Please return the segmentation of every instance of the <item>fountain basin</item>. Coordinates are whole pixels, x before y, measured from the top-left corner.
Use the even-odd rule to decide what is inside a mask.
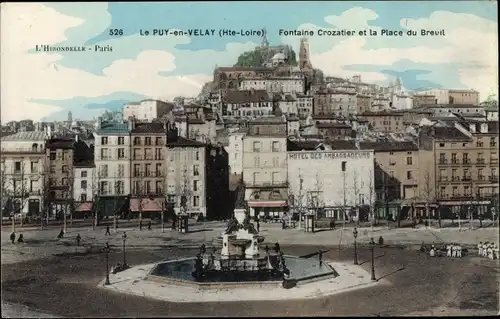
[[[277,285],[281,284],[283,280],[281,276],[273,272],[244,270],[218,271],[209,271],[202,280],[196,280],[192,275],[195,264],[196,258],[189,258],[180,260],[163,261],[156,264],[147,275],[146,279],[151,281],[184,285],[192,285],[205,288],[213,288],[222,286],[267,285],[265,284]],[[287,279],[298,281],[296,282],[323,280],[327,278],[336,278],[338,274],[333,267],[324,262],[320,267],[318,260],[314,258],[308,259],[291,256],[284,256],[287,267],[290,271],[290,277]],[[248,260],[249,263],[256,260]],[[238,262],[243,262],[246,260],[241,260]]]

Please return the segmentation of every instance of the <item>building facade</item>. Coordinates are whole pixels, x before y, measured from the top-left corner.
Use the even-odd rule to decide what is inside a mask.
[[[160,118],[167,114],[174,108],[173,104],[151,99],[147,99],[137,103],[132,103],[128,104],[123,107],[123,119],[127,121],[130,117],[134,117],[140,121],[151,121],[155,119]]]
[[[242,175],[243,171],[243,139],[246,134],[246,130],[239,130],[229,134],[229,144],[227,149],[229,160],[229,171],[231,175],[236,174]]]
[[[2,217],[8,217],[11,213],[35,216],[40,214],[43,210],[44,189],[47,172],[44,171],[45,163],[45,141],[48,137],[46,132],[33,132],[22,132],[2,137],[1,142],[1,201]]]
[[[357,109],[356,102],[356,93],[351,93],[338,91],[331,89],[323,89],[315,92],[314,96],[313,109],[313,115],[331,115],[342,116],[347,117],[347,116],[356,114]]]
[[[324,151],[313,150],[315,151],[289,151],[287,155],[288,169],[289,191],[293,198],[294,206],[304,208],[310,212],[339,220],[359,219],[359,210],[355,209],[363,205],[369,205],[375,201],[374,182],[373,176],[375,171],[373,150],[346,150]]]
[[[479,92],[478,92],[474,90],[449,90],[449,104],[467,104],[478,105],[479,103]]]
[[[405,127],[403,119],[403,113],[399,112],[394,112],[383,111],[379,112],[367,112],[360,114],[360,118],[368,121],[370,128],[375,132],[400,132],[404,131]]]
[[[276,93],[293,94],[303,94],[305,87],[305,81],[303,75],[298,75],[293,77],[284,77],[262,78],[245,78],[241,81],[240,86],[240,90],[264,90],[270,92]]]
[[[251,216],[282,216],[287,210],[288,205],[287,182],[287,165],[286,156],[287,134],[287,127],[286,120],[281,117],[274,117],[272,118],[266,118],[256,119],[249,122],[248,134],[243,139],[243,181],[245,185],[245,199],[248,203]]]
[[[228,91],[223,102],[223,115],[246,117],[252,117],[266,115],[271,115],[273,111],[273,101],[267,91],[261,90],[249,90],[245,91]]]

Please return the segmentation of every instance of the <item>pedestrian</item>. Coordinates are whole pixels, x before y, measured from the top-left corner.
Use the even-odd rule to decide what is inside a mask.
[[[107,224],[106,229],[105,235],[111,235],[110,230],[109,224],[108,226]]]
[[[323,253],[320,249],[318,253],[319,261],[319,265],[322,266],[322,263]]]
[[[151,221],[149,221],[148,224],[148,230],[151,230]]]
[[[333,230],[333,220],[330,220],[329,227],[330,230]]]
[[[499,249],[498,245],[495,245],[493,251],[494,249],[494,259],[499,259]]]
[[[462,256],[462,249],[461,245],[457,245],[457,257],[461,258]]]
[[[20,234],[18,239],[17,242],[19,243],[23,243],[24,242],[23,238],[23,234]]]
[[[453,243],[452,253],[452,257],[458,257],[458,245],[454,244]]]
[[[84,220],[87,220],[88,218],[88,216],[86,212],[84,215]]]
[[[487,257],[487,248],[488,242],[484,242],[486,243],[483,243],[482,248],[482,257]]]
[[[15,234],[13,231],[10,236],[10,238],[13,245],[15,242]]]
[[[77,246],[80,246],[81,237],[80,234],[77,234],[76,238]]]
[[[384,243],[384,240],[382,236],[380,236],[378,242],[378,243],[381,247]]]
[[[285,221],[283,217],[282,219],[282,229],[285,229],[286,227]]]
[[[435,257],[435,247],[436,246],[432,245],[429,253],[430,257]]]
[[[482,242],[481,242],[477,245],[478,251],[479,256],[482,256]]]
[[[487,249],[488,258],[492,260],[494,259],[493,248],[492,244],[490,244]]]
[[[258,218],[256,221],[257,232],[260,232],[260,223]]]
[[[142,220],[140,220],[139,223],[139,229],[142,230]]]
[[[60,232],[57,237],[57,238],[61,239],[59,238],[63,238],[64,234],[64,231],[62,227],[60,231]]]
[[[278,242],[275,243],[275,248],[274,248],[276,253],[279,253],[280,251],[280,246]]]
[[[452,246],[453,245],[449,244],[447,246],[447,257],[451,257],[452,255]]]

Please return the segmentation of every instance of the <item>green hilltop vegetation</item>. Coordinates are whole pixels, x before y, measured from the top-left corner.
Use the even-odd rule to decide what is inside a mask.
[[[256,47],[253,51],[248,51],[243,53],[238,57],[237,62],[233,67],[261,67],[266,60],[271,57],[275,54],[280,52],[281,50],[272,48],[266,49],[260,47]],[[289,59],[288,63],[293,66],[297,66],[298,62],[296,57],[296,53],[293,50],[291,46],[287,46],[288,53],[288,59]]]

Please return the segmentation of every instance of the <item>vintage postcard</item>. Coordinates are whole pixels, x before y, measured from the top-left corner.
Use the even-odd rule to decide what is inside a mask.
[[[1,3],[1,228],[2,317],[54,317],[331,316],[478,316],[498,314],[499,234],[498,9],[496,1],[239,1],[231,2],[133,2]]]

